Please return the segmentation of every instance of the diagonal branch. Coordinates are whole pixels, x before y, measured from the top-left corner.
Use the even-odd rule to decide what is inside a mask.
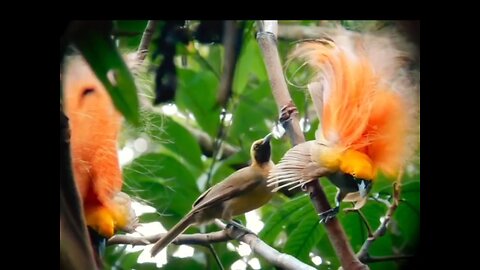
[[[145,58],[148,53],[148,49],[150,45],[151,41],[153,37],[154,31],[158,23],[158,21],[154,20],[149,20],[147,24],[146,28],[143,34],[139,47],[137,51],[137,59],[139,63],[143,62]]]
[[[411,259],[415,257],[414,255],[392,255],[388,256],[380,256],[376,257],[367,256],[366,260],[365,258],[365,263],[371,263],[380,262],[391,261],[396,260],[394,261],[400,260]]]
[[[191,245],[197,245],[208,246],[212,243],[224,242],[236,239],[249,245],[252,251],[263,257],[268,262],[282,269],[291,270],[313,270],[316,269],[302,262],[290,255],[282,253],[271,247],[265,243],[255,235],[233,226],[226,227],[226,225],[220,222],[216,222],[224,230],[205,234],[183,234],[178,236],[172,243],[178,245],[184,244]],[[136,237],[124,235],[117,235],[108,240],[108,245],[119,244],[145,245],[154,243],[166,234],[164,233],[143,237]]]
[[[365,262],[370,258],[368,252],[370,247],[375,240],[382,236],[386,233],[387,227],[392,217],[398,206],[401,191],[401,187],[400,180],[404,172],[400,172],[397,180],[393,186],[393,202],[391,203],[383,220],[379,226],[375,231],[372,236],[368,237],[357,254],[360,261]]]
[[[373,231],[370,224],[366,218],[366,217],[360,209],[351,208],[349,209],[345,209],[346,212],[355,212],[357,213],[364,224],[366,226],[368,234],[368,237],[371,237],[373,235]]]
[[[257,34],[257,39],[264,57],[265,64],[270,80],[273,95],[279,109],[290,102],[292,100],[289,93],[283,73],[276,43],[277,42],[275,34],[276,30],[271,30],[276,28],[277,23],[273,23],[256,22],[260,30]],[[327,234],[344,269],[368,269],[368,267],[360,262],[355,255],[351,247],[343,228],[336,218],[325,224],[328,234]],[[315,208],[318,213],[323,212],[331,208],[329,203],[323,190],[317,181],[312,181],[305,185]],[[288,121],[285,128],[291,140],[293,145],[306,141],[301,131],[298,120],[295,115],[292,115],[292,121]]]

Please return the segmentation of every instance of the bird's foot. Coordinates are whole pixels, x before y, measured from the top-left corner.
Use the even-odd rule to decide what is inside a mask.
[[[320,219],[320,223],[326,223],[337,215],[339,211],[339,207],[334,207],[324,212],[319,214]]]
[[[286,104],[281,109],[279,120],[279,122],[283,124],[288,121],[291,120],[291,116],[295,113],[299,112],[298,111],[296,107],[291,100]]]
[[[241,232],[237,233],[235,238],[238,240],[240,238],[247,234],[251,234],[256,235],[256,234],[241,224],[241,222],[236,220],[231,220],[233,221],[228,222],[226,226],[227,229],[231,229],[229,228],[233,227],[240,231]]]

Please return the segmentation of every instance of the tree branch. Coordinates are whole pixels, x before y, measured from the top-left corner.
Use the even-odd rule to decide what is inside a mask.
[[[158,23],[158,21],[154,20],[149,20],[147,24],[146,28],[143,34],[139,47],[137,51],[137,59],[139,63],[142,63],[148,53],[148,49],[150,45],[156,27]]]
[[[268,25],[258,21],[259,28],[265,30],[257,33],[257,39],[264,57],[265,64],[270,81],[273,95],[279,109],[292,100],[289,93],[281,66],[278,50],[276,44],[277,41],[275,35],[271,32],[269,32]],[[346,269],[368,269],[368,267],[360,262],[355,256],[343,229],[343,228],[336,218],[334,218],[325,224],[328,234],[330,240],[342,265]],[[314,206],[318,213],[323,212],[331,208],[327,200],[326,195],[317,181],[312,181],[305,185]],[[296,115],[292,115],[292,121],[288,121],[285,128],[291,140],[293,145],[306,141],[300,129],[299,122]],[[271,28],[275,28],[275,24],[269,24]]]
[[[302,262],[290,255],[282,253],[271,247],[265,243],[255,235],[249,233],[239,228],[232,226],[225,227],[227,226],[220,222],[216,223],[224,230],[205,234],[192,234],[188,235],[184,234],[178,236],[172,243],[178,245],[183,244],[209,246],[211,243],[224,242],[236,239],[249,245],[253,252],[263,257],[267,261],[272,264],[283,269],[302,270],[313,270],[316,269]],[[124,235],[118,235],[114,236],[108,240],[108,245],[119,244],[124,244],[141,245],[152,244],[159,240],[165,233],[144,237],[136,237]]]
[[[391,255],[389,256],[378,256],[373,257],[367,256],[366,260],[365,258],[365,263],[369,263],[382,262],[396,260],[401,260],[414,258],[414,255]]]
[[[291,25],[279,25],[278,30],[278,37],[282,39],[293,40],[312,39],[321,37],[327,33],[332,32],[332,29],[330,28],[318,26],[318,27],[313,26]]]
[[[212,138],[207,133],[195,128],[189,126],[185,126],[197,140],[201,148],[203,154],[207,156],[207,157],[211,157],[213,156],[214,148],[214,142]],[[239,149],[231,145],[226,142],[223,142],[220,148],[220,150],[222,154],[220,158],[220,159],[224,159],[229,157],[239,151]]]
[[[284,78],[283,72],[276,44],[276,39],[273,33],[267,32],[257,32],[257,39],[264,57],[265,64],[271,85],[273,95],[279,110],[290,102],[294,105],[288,90],[286,82]],[[286,122],[285,129],[291,140],[293,145],[305,142],[305,139],[301,131],[297,114],[291,116],[291,121]]]
[[[238,31],[236,21],[231,20],[224,21],[223,41],[224,49],[225,53],[223,69],[223,75],[221,79],[220,84],[217,100],[218,104],[222,107],[226,106],[228,98],[231,96],[233,79],[235,68],[237,61],[238,57],[238,53],[241,46],[241,36],[242,32]]]
[[[204,234],[182,234],[178,236],[172,243],[176,245],[180,245],[184,244],[189,245],[198,245],[207,246],[212,243],[225,242],[231,240],[225,230]],[[167,233],[161,233],[153,235],[144,237],[139,237],[124,235],[116,235],[108,240],[108,245],[119,244],[144,245],[152,244],[156,242],[163,237]]]
[[[391,203],[383,220],[379,226],[375,231],[372,236],[368,237],[357,254],[360,261],[365,262],[369,257],[368,251],[373,242],[377,239],[382,236],[386,233],[387,227],[394,213],[398,206],[401,191],[401,187],[400,180],[404,172],[401,172],[398,177],[397,181],[393,184],[393,202]]]

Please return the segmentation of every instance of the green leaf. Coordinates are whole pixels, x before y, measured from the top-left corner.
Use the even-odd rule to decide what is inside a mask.
[[[267,219],[264,227],[259,234],[259,237],[265,242],[270,245],[272,245],[280,232],[282,231],[283,227],[289,223],[299,223],[297,218],[301,218],[305,213],[310,211],[314,208],[311,205],[310,200],[308,196],[303,195],[293,199],[289,201],[284,204]]]
[[[119,42],[119,48],[125,48],[131,50],[137,50],[138,48],[147,24],[149,20],[119,20],[114,22],[114,29],[116,34],[121,34],[118,38]]]
[[[217,253],[225,269],[231,269],[231,265],[236,261],[241,258],[239,254],[238,253],[234,251],[230,251],[227,247],[227,242],[223,243],[218,243],[213,245],[215,250]],[[214,258],[212,256],[211,259],[213,263]],[[232,244],[237,245],[236,243],[232,242]],[[210,255],[211,257],[211,252]]]
[[[162,267],[162,269],[167,270],[190,269],[193,270],[198,269],[200,270],[205,269],[205,266],[191,258],[184,258],[168,257],[168,263]]]
[[[247,153],[249,153],[251,144],[254,141],[263,137],[270,132],[271,127],[267,126],[266,121],[269,117],[272,122],[276,120],[277,116],[276,106],[270,90],[270,86],[267,80],[257,87],[246,89],[244,93],[240,96],[237,107],[233,113],[232,125],[230,128],[228,141],[233,144],[237,144],[239,140],[242,141],[243,146]]]
[[[110,36],[110,31],[112,26],[111,21],[101,22],[91,21],[93,22],[82,22],[73,22],[72,29],[69,33],[69,37],[77,48],[82,54],[98,78],[108,91],[116,107],[125,117],[130,122],[135,126],[139,126],[139,104],[136,87],[133,77],[117,49],[113,41]]]
[[[209,48],[209,53],[206,60],[207,60],[210,65],[213,68],[213,72],[215,72],[215,74],[222,74],[223,61],[224,57],[224,50],[223,45],[212,45],[207,47]]]
[[[136,270],[158,270],[158,268],[156,264],[157,263],[139,263],[133,268]]]
[[[312,249],[317,243],[325,232],[325,229],[322,224],[320,224],[318,216],[315,211],[310,211],[304,215],[303,219],[299,222],[297,227],[289,234],[288,239],[283,250],[283,252],[291,255],[304,262],[308,264],[312,264],[310,259],[309,254]]]
[[[124,254],[120,259],[121,264],[124,269],[133,269],[137,264],[137,260],[140,254],[140,253],[144,250],[140,251]]]
[[[200,127],[213,137],[215,137],[220,123],[220,107],[217,106],[216,95],[218,87],[218,81],[212,73],[207,71],[195,72],[191,70],[183,69],[178,69],[179,86],[177,91],[176,100],[176,104],[185,111],[191,111]]]
[[[146,154],[136,159],[129,165],[124,167],[123,171],[125,182],[124,189],[127,193],[146,201],[159,211],[159,219],[164,225],[168,227],[173,225],[181,219],[191,208],[191,206],[200,193],[197,187],[195,179],[186,167],[173,157],[163,154]]]
[[[148,135],[163,146],[177,154],[179,158],[183,160],[185,164],[192,165],[199,170],[203,170],[203,163],[201,160],[201,150],[197,140],[185,127],[174,120],[171,117],[165,116],[153,112],[151,113],[145,114],[145,118],[148,122],[148,126],[156,127],[154,129],[146,128],[145,130]]]
[[[420,221],[420,182],[413,182],[403,186],[401,197],[405,201],[401,201],[395,213],[392,221],[389,227],[389,232],[392,236],[392,240],[394,241],[394,246],[407,254],[413,253],[417,247],[419,239]]]
[[[257,42],[253,34],[245,36],[243,48],[239,57],[236,67],[233,83],[233,89],[234,93],[238,94],[242,94],[249,82],[254,81],[263,82],[268,80],[267,74],[265,66],[261,52]]]

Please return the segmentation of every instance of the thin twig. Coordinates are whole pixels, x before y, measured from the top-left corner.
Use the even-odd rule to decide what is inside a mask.
[[[158,21],[154,20],[149,20],[147,24],[146,28],[143,34],[139,47],[137,51],[137,59],[139,63],[142,63],[148,53],[148,49],[151,43],[151,41],[153,37],[154,31],[158,23]]]
[[[197,140],[201,148],[203,154],[209,157],[213,157],[213,155],[215,144],[213,139],[207,133],[203,131],[189,126],[185,126]],[[238,152],[239,152],[239,149],[226,142],[223,142],[220,148],[220,152],[222,153],[220,158],[221,160],[229,157]]]
[[[347,212],[356,212],[359,216],[362,221],[365,225],[367,229],[368,233],[368,237],[371,237],[373,235],[373,231],[371,226],[363,213],[360,209],[351,208],[350,210],[349,208]]]
[[[271,247],[265,243],[255,235],[254,235],[234,226],[230,226],[227,228],[225,224],[217,220],[216,224],[220,226],[223,230],[205,234],[193,234],[189,235],[185,234],[179,235],[172,243],[176,245],[186,244],[189,245],[198,245],[207,246],[212,243],[224,242],[236,239],[249,245],[253,252],[261,256],[270,263],[282,269],[289,270],[313,270],[316,269],[302,262],[290,255],[282,253]],[[166,234],[164,233],[143,237],[138,237],[123,235],[117,235],[108,240],[107,245],[121,244],[144,245],[154,243]]]
[[[224,270],[223,264],[221,262],[219,257],[218,256],[218,255],[215,250],[212,244],[208,244],[207,247],[209,249],[213,256],[217,264],[221,270]]]
[[[399,173],[397,180],[393,185],[393,200],[389,207],[385,216],[383,220],[379,226],[375,231],[372,236],[368,237],[357,254],[360,261],[364,262],[369,256],[368,252],[370,247],[375,240],[382,236],[386,233],[387,227],[392,217],[398,206],[401,190],[401,186],[400,181],[403,175],[403,171]]]
[[[370,263],[381,262],[390,261],[395,260],[393,261],[408,259],[414,258],[414,255],[392,255],[388,256],[379,256],[371,257],[369,256],[365,259],[365,263]]]
[[[239,42],[237,42],[240,37],[240,33],[236,30],[236,21],[225,21],[224,37],[225,63],[222,76],[220,80],[220,86],[219,93],[217,97],[217,101],[223,109],[220,125],[214,145],[212,157],[213,160],[207,175],[207,187],[211,187],[211,182],[214,166],[218,158],[219,153],[222,149],[222,143],[227,132],[225,126],[225,120],[227,113],[227,105],[231,98],[233,78],[239,50]]]
[[[217,160],[219,151],[221,148],[223,140],[224,130],[225,128],[224,123],[227,112],[225,109],[222,113],[222,115],[219,128],[216,139],[215,138],[212,158],[212,162],[209,169],[207,176],[207,182],[206,180],[207,187],[208,189],[211,185],[211,181],[213,174],[213,170]]]
[[[288,91],[282,68],[276,43],[277,41],[276,37],[273,33],[260,31],[257,35],[257,39],[264,57],[265,64],[270,81],[273,95],[279,110],[292,100]],[[368,267],[360,262],[354,254],[343,228],[335,217],[326,224],[327,234],[344,269],[368,269]],[[331,208],[329,203],[323,190],[317,181],[312,181],[305,185],[314,206],[318,213],[323,212]],[[293,114],[292,119],[285,127],[293,145],[305,142],[304,134],[301,131],[297,117]],[[265,31],[268,31],[267,26],[261,22],[258,22],[257,25],[265,27]]]

